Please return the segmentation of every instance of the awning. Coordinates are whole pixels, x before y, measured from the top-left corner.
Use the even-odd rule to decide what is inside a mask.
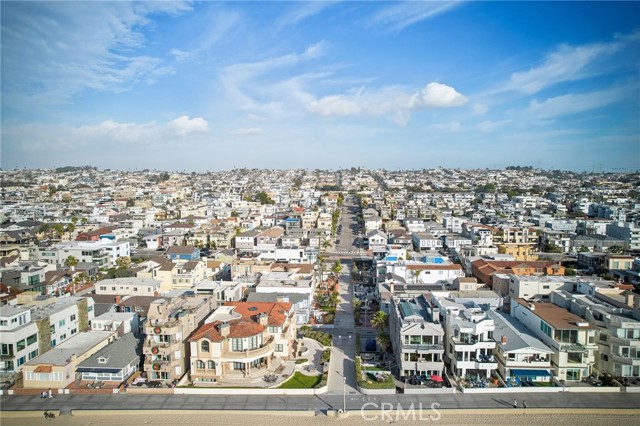
[[[542,370],[520,369],[513,369],[511,371],[510,370],[511,376],[522,377],[550,377],[551,375],[549,371],[547,370]]]
[[[104,373],[115,374],[122,373],[123,369],[121,367],[120,369],[116,368],[104,368],[80,367],[76,369],[76,372],[81,373]]]

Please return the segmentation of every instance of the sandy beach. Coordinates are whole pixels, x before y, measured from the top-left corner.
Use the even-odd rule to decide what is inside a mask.
[[[287,426],[342,425],[354,426],[384,424],[400,424],[415,425],[427,423],[445,425],[547,425],[551,426],[566,425],[597,426],[604,424],[608,426],[627,426],[636,422],[640,410],[552,410],[515,410],[511,412],[504,410],[439,410],[438,412],[406,413],[387,412],[385,416],[380,412],[367,412],[364,418],[359,411],[340,417],[291,412],[269,413],[215,411],[201,412],[187,411],[183,412],[173,411],[164,413],[154,412],[119,411],[115,412],[78,412],[74,415],[62,415],[53,420],[45,420],[41,412],[18,413],[8,412],[1,413],[1,426],[28,426],[61,424],[67,426],[120,426],[143,425],[187,425],[194,426],[215,424],[228,426],[267,425]]]

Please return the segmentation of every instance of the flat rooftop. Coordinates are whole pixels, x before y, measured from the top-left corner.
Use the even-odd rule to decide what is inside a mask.
[[[90,331],[78,334],[72,337],[41,355],[27,362],[25,365],[29,365],[50,364],[58,366],[64,366],[68,364],[72,355],[78,357],[87,352],[101,342],[107,339],[116,333],[109,331]]]

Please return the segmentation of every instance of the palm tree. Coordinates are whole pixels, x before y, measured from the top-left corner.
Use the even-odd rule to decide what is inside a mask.
[[[64,263],[66,267],[68,267],[72,270],[70,271],[75,271],[75,267],[79,262],[77,258],[76,258],[72,255],[71,255],[67,257]]]
[[[88,219],[85,217],[84,216],[81,220],[81,224],[84,225],[86,225],[88,223]]]
[[[339,275],[342,270],[343,269],[341,264],[340,261],[336,260],[332,269],[332,273],[333,272],[337,275]]]
[[[374,315],[370,322],[371,326],[375,328],[380,332],[384,331],[388,323],[388,315],[383,311],[377,311]]]

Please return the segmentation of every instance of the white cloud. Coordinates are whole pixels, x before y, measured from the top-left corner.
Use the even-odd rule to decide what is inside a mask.
[[[184,136],[192,133],[203,132],[208,132],[208,122],[201,117],[196,117],[191,119],[187,116],[182,116],[168,123],[168,127],[172,129],[178,136]]]
[[[262,128],[252,127],[250,128],[239,128],[231,130],[230,133],[235,135],[246,136],[250,136],[262,134],[265,132]]]
[[[428,84],[422,89],[412,93],[404,88],[394,86],[373,90],[368,90],[361,88],[351,91],[343,95],[336,95],[326,96],[308,103],[307,107],[309,111],[325,116],[335,115],[340,116],[362,115],[375,116],[389,115],[400,124],[407,124],[411,110],[427,108],[446,108],[460,106],[467,102],[467,98],[448,85],[434,82]]]
[[[577,81],[611,71],[610,66],[621,67],[620,63],[606,65],[608,60],[619,59],[621,55],[614,56],[628,48],[633,49],[638,49],[638,41],[640,41],[640,30],[628,35],[617,37],[613,41],[573,46],[563,44],[545,56],[541,64],[527,70],[513,73],[508,81],[497,91],[516,91],[530,95],[562,82]]]
[[[628,88],[621,87],[584,94],[570,94],[548,98],[543,101],[531,100],[527,113],[531,116],[538,119],[552,119],[557,117],[579,113],[606,106],[624,99],[629,93]]]
[[[286,69],[322,56],[328,43],[321,41],[308,47],[301,53],[291,53],[266,59],[259,61],[233,64],[226,67],[221,71],[219,78],[220,88],[225,92],[228,101],[237,108],[258,110],[262,113],[278,111],[281,107],[282,99],[288,96],[298,100],[311,98],[300,86],[303,80],[316,78],[320,75],[310,74],[289,78],[284,77],[280,80],[274,80],[275,70]],[[271,81],[267,80],[270,76]]]
[[[304,20],[319,14],[327,8],[337,3],[333,1],[313,1],[309,2],[297,2],[291,3],[295,5],[292,10],[291,10],[279,19],[276,25],[281,27],[288,26],[295,26]]]
[[[428,107],[429,108],[439,108],[454,107],[463,105],[467,102],[467,98],[451,87],[440,83],[432,82],[428,84],[421,90],[412,96],[411,103],[412,108]]]
[[[139,3],[117,2],[16,2],[3,4],[2,46],[3,56],[3,95],[20,93],[24,104],[36,102],[49,104],[65,102],[73,95],[86,89],[109,91],[123,91],[140,82],[152,83],[160,76],[171,71],[159,58],[136,53],[146,42],[142,29],[149,23],[148,15],[160,13],[177,14],[190,10],[190,6],[182,2],[149,2]]]
[[[393,3],[393,5],[385,7],[370,18],[368,24],[374,27],[380,27],[388,31],[393,32],[401,31],[407,27],[420,22],[437,16],[459,6],[462,2],[406,1],[405,2]]]

